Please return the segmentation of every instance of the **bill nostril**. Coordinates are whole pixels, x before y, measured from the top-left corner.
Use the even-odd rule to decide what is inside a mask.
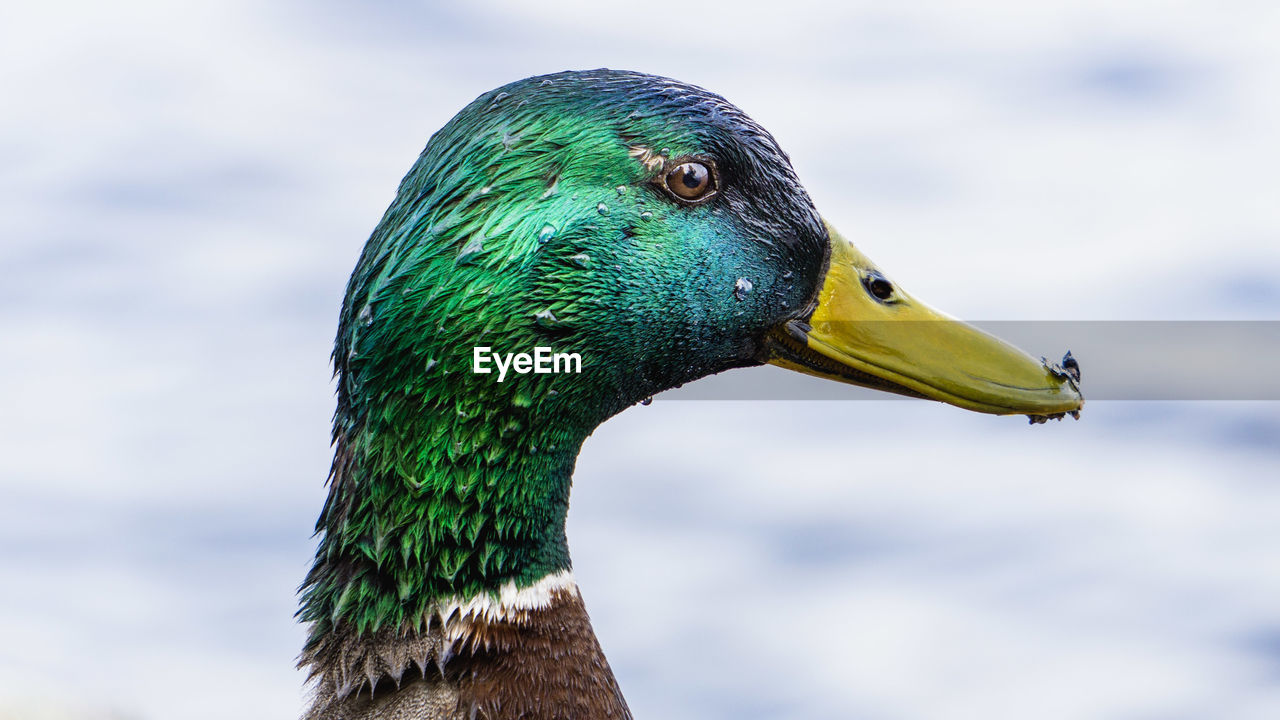
[[[866,275],[863,280],[864,286],[869,294],[880,301],[888,301],[894,295],[894,289],[892,283],[878,273],[873,272]]]

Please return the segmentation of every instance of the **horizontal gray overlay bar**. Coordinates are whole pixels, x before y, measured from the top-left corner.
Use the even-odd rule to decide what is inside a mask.
[[[1087,402],[1105,400],[1280,400],[1280,321],[995,321],[969,323],[1026,351],[1029,355],[1058,363],[1069,349],[1081,366],[1081,387]],[[898,396],[767,366],[728,371],[659,395],[659,400],[886,400]],[[929,322],[906,323],[928,333]]]

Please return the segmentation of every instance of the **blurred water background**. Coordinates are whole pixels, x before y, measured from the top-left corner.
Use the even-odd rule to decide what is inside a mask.
[[[324,495],[332,395],[328,355],[345,278],[400,179],[431,133],[480,92],[526,75],[603,65],[673,76],[720,92],[776,134],[823,213],[917,296],[961,317],[991,321],[1280,320],[1280,12],[1274,2],[1217,2],[731,3],[376,3],[122,0],[7,4],[0,12],[0,603],[0,718],[183,720],[295,717],[302,703],[294,590],[310,562],[312,525]],[[578,467],[569,527],[577,579],[637,718],[1280,718],[1280,406],[1274,402],[1093,401],[1080,421],[1038,427],[918,401],[659,401],[612,419],[587,444]],[[1055,357],[1066,346],[1028,348]]]

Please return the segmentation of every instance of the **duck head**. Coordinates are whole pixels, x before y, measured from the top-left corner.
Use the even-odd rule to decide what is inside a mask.
[[[683,83],[645,75],[601,70],[530,78],[482,95],[433,136],[366,248],[348,289],[335,356],[347,400],[372,393],[411,403],[447,395],[466,405],[470,397],[538,405],[545,421],[593,426],[637,401],[689,381],[730,368],[768,363],[835,380],[924,397],[983,412],[1044,416],[1077,410],[1083,402],[1071,377],[1014,347],[929,308],[897,285],[822,218],[771,135],[723,98]],[[538,346],[581,356],[581,372],[568,376],[473,373],[476,347],[498,354],[531,353]],[[428,387],[448,376],[449,391]]]
[[[528,78],[478,97],[432,137],[367,243],[347,288],[334,355],[338,386],[334,462],[329,498],[317,527],[321,544],[304,588],[301,616],[312,625],[305,659],[338,696],[357,686],[349,658],[386,657],[384,650],[352,651],[359,638],[426,631],[475,599],[536,586],[569,570],[564,522],[574,461],[584,439],[606,418],[658,392],[731,368],[770,363],[823,377],[946,402],[971,410],[1048,416],[1077,410],[1083,403],[1072,377],[986,334],[931,310],[899,287],[823,220],[773,137],[725,99],[699,88],[649,75],[601,70]],[[541,372],[493,357],[537,356],[537,347],[566,358],[560,372]]]

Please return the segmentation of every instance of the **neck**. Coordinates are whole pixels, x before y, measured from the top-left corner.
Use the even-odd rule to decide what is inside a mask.
[[[448,404],[374,425],[368,418],[352,422],[340,414],[330,492],[316,529],[321,536],[315,563],[305,582],[300,616],[310,623],[310,637],[302,658],[316,684],[317,695],[311,718],[358,717],[353,705],[411,701],[424,693],[436,704],[454,698],[460,707],[481,707],[491,702],[512,704],[518,698],[573,700],[568,688],[598,686],[593,702],[615,704],[623,718],[626,710],[591,628],[571,573],[564,531],[572,469],[584,434],[535,427],[519,415],[521,402],[465,417]],[[403,686],[413,692],[386,692]]]
[[[518,438],[468,438],[472,423],[450,423],[447,428],[385,438],[369,432],[337,440],[329,497],[316,528],[321,537],[314,565],[306,581],[301,617],[312,624],[311,644],[332,632],[374,633],[388,628],[400,632],[423,628],[441,606],[457,600],[496,595],[509,586],[524,587],[570,568],[564,532],[571,473],[580,442],[553,432],[525,433]],[[506,454],[496,463],[490,444],[505,445]]]

